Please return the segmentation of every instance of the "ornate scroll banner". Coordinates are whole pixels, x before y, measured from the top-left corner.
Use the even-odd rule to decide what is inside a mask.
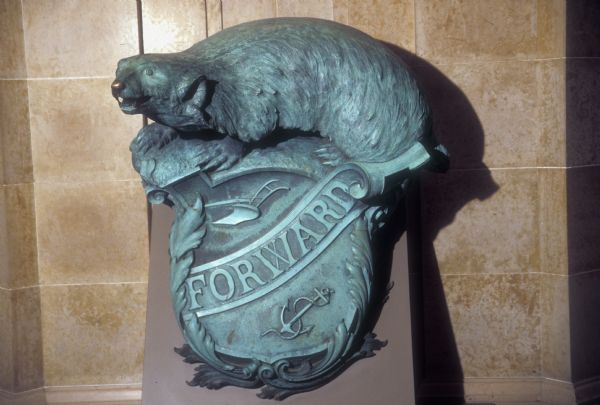
[[[446,150],[433,139],[428,105],[405,65],[387,46],[352,28],[319,19],[285,18],[256,21],[229,28],[179,53],[136,55],[120,60],[111,91],[125,114],[143,114],[157,122],[142,129],[131,145],[134,166],[141,176],[150,202],[167,204],[176,211],[170,235],[171,291],[175,313],[187,344],[177,351],[189,362],[200,363],[191,384],[214,388],[230,385],[262,389],[259,397],[279,399],[324,385],[358,359],[368,357],[384,345],[369,330],[387,292],[374,289],[381,274],[371,254],[373,238],[398,202],[412,173],[427,164],[431,168],[447,165]]]

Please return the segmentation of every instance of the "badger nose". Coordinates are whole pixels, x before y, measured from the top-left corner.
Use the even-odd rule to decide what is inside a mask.
[[[117,98],[119,95],[120,91],[121,91],[125,88],[125,84],[117,79],[111,84],[111,88],[113,97]]]

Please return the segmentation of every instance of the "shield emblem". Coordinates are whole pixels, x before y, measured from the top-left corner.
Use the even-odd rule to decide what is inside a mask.
[[[374,277],[371,239],[391,202],[366,198],[373,181],[358,164],[323,165],[316,152],[327,146],[327,141],[315,138],[293,138],[270,148],[255,149],[230,169],[205,173],[194,164],[194,152],[208,146],[203,140],[176,138],[165,145],[143,151],[133,150],[134,165],[142,176],[149,201],[169,204],[176,213],[170,236],[171,292],[174,311],[186,342],[178,352],[189,362],[200,363],[191,384],[214,388],[230,385],[252,388],[264,387],[258,395],[263,398],[282,399],[292,394],[314,389],[332,379],[356,360],[370,356],[384,345],[367,328],[366,319],[383,300],[386,292],[372,290]]]

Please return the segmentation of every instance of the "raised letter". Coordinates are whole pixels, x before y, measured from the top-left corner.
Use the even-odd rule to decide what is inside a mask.
[[[329,232],[337,222],[343,218],[343,215],[341,215],[329,208],[325,202],[320,200],[315,200],[308,208],[307,215],[311,216],[320,223],[326,228],[326,232]]]
[[[285,235],[281,235],[272,242],[266,244],[255,253],[252,255],[255,257],[269,269],[273,274],[273,279],[283,273],[284,264],[289,268],[295,261],[291,252],[290,246],[285,237]],[[270,253],[274,256],[274,264],[264,256],[263,250],[264,250]],[[277,241],[279,241],[283,244],[284,256],[277,251]]]
[[[348,194],[348,189],[347,185],[341,182],[336,180],[329,185],[323,192],[323,196],[324,195],[331,199],[336,203],[341,206],[345,213],[349,212],[355,203],[354,199]],[[343,193],[343,198],[333,192],[337,189]]]
[[[186,278],[187,290],[190,296],[191,304],[189,310],[194,310],[202,307],[197,300],[197,295],[203,295],[202,291],[202,287],[206,286],[205,275],[203,272],[192,277]],[[197,287],[198,283],[201,286]]]
[[[243,294],[253,290],[253,288],[248,285],[248,277],[255,281],[259,285],[264,285],[265,283],[257,274],[253,272],[254,270],[253,266],[251,262],[247,260],[241,260],[237,262],[232,264],[231,264],[238,276],[241,282],[243,289]],[[242,269],[244,266],[246,269],[244,272]]]
[[[313,248],[308,246],[307,247],[307,242],[313,237],[315,245],[318,243],[322,236],[316,233],[312,230],[302,225],[298,221],[290,226],[289,228],[296,237],[301,250],[300,257],[304,256],[307,253]]]
[[[225,301],[231,298],[235,292],[235,288],[234,281],[232,277],[226,270],[219,268],[212,270],[209,280],[209,285],[211,292],[217,299],[221,301]],[[227,286],[227,294],[222,294],[217,290],[215,280],[219,275],[225,278]]]

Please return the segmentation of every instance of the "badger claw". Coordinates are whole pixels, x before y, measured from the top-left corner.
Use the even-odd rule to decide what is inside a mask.
[[[330,166],[337,166],[343,163],[346,159],[340,150],[332,144],[330,144],[314,150],[314,154],[320,161],[323,165]]]
[[[160,149],[172,141],[177,136],[177,132],[171,128],[157,123],[153,123],[142,128],[138,133],[131,143],[130,148],[131,151],[141,154],[145,154],[152,148],[156,148]]]
[[[228,137],[227,137],[217,141],[212,141],[204,144],[197,154],[193,156],[194,164],[202,170],[215,172],[231,168],[243,156],[243,146],[240,142]]]

